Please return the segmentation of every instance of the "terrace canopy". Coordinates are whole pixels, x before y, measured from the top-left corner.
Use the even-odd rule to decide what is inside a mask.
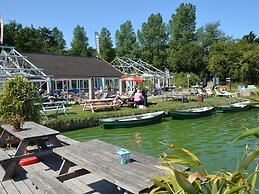
[[[144,82],[144,79],[138,76],[127,76],[125,77],[124,77],[120,80],[125,81],[131,81],[140,82]]]

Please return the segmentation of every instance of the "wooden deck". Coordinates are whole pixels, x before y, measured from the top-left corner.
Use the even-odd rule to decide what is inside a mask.
[[[89,172],[78,166],[74,165],[70,167],[68,172],[64,174],[60,174],[59,171],[62,164],[62,158],[58,155],[50,151],[50,154],[39,157],[41,159],[39,163],[34,164],[17,168],[17,174],[10,180],[0,182],[0,194],[41,194],[45,192],[37,188],[32,184],[31,180],[26,177],[27,173],[36,174],[33,172],[45,171],[48,176],[55,177],[60,181],[61,181],[63,186],[70,189],[75,193],[80,194],[118,194],[131,193],[129,192],[125,192],[125,190],[115,185],[113,181],[109,182],[104,176],[97,171]],[[155,158],[147,156],[143,157],[140,153],[134,152],[134,156],[145,165],[152,165],[157,164],[157,160]],[[69,145],[76,144],[77,147],[79,142],[61,135],[57,135],[57,138],[65,145]],[[14,155],[16,149],[9,149],[5,151],[7,151],[9,155]],[[47,189],[45,193],[57,193],[55,192],[48,192]],[[2,173],[0,169],[0,176],[3,176],[3,171]],[[122,177],[127,179],[129,177]],[[138,174],[137,170],[135,174]],[[48,177],[44,177],[45,180]],[[184,167],[185,170],[188,169]],[[134,165],[134,162],[131,164]],[[107,144],[103,142],[103,144]],[[149,174],[153,172],[149,172]]]
[[[54,176],[58,176],[58,171],[62,163],[62,159],[58,155],[54,154],[50,154],[44,156],[40,158],[41,162],[34,164],[26,166],[20,167],[17,170],[17,175],[10,180],[0,182],[0,193],[3,194],[43,194],[44,192],[36,188],[32,183],[25,175],[29,172],[35,172],[40,170],[44,170],[53,175]],[[100,177],[94,173],[87,173],[80,176],[75,177],[68,180],[64,180],[63,184],[72,189],[76,193],[80,194],[84,193],[85,194],[89,193],[90,194],[109,193],[120,194],[125,192],[120,190],[116,186]],[[58,134],[58,138],[65,144],[70,144],[77,143],[77,141],[68,138]],[[75,171],[80,170],[75,166],[69,169],[70,174]],[[14,154],[14,150],[8,150],[9,154]],[[0,171],[1,176],[3,172]]]

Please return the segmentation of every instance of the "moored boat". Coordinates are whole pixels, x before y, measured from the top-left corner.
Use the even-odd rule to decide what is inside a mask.
[[[170,115],[174,118],[179,119],[190,119],[202,117],[210,115],[214,112],[214,107],[202,107],[200,108],[194,108],[182,110],[175,110],[169,111]]]
[[[217,106],[215,109],[215,111],[221,113],[232,112],[236,112],[249,110],[253,107],[249,105],[250,101],[245,101],[243,102],[242,102],[231,104],[221,106]]]
[[[104,128],[111,128],[126,127],[130,127],[143,125],[147,125],[156,123],[160,122],[165,115],[165,112],[163,111],[158,111],[160,112],[145,113],[145,114],[130,116],[118,117],[103,119],[99,119],[99,125]]]

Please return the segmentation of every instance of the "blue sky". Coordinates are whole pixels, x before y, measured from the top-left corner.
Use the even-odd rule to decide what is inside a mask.
[[[5,24],[13,20],[26,26],[42,27],[46,27],[50,28],[57,27],[62,31],[69,49],[73,36],[73,31],[77,24],[84,27],[88,37],[90,46],[95,47],[94,32],[100,32],[103,26],[111,32],[111,36],[113,40],[117,29],[119,29],[120,25],[129,20],[132,22],[135,32],[141,28],[142,23],[147,21],[148,17],[153,13],[155,14],[160,13],[166,24],[181,3],[191,3],[196,6],[196,29],[210,22],[220,21],[221,25],[220,28],[226,34],[235,38],[240,38],[244,35],[252,31],[259,36],[259,12],[258,10],[259,4],[258,0],[197,0],[184,1],[174,0],[99,0],[95,1],[77,0],[46,0],[42,1],[28,0],[21,1],[17,0],[10,1],[8,0],[1,0],[0,7],[0,16],[4,18]]]

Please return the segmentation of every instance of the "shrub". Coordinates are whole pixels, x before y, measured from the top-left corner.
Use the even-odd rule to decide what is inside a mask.
[[[3,87],[3,91],[1,92],[0,105],[1,122],[12,125],[19,128],[19,124],[21,124],[26,121],[33,121],[38,122],[40,118],[40,111],[39,113],[40,106],[36,106],[40,101],[40,97],[36,88],[36,87],[25,78],[17,76],[17,77],[8,80],[4,83]]]

